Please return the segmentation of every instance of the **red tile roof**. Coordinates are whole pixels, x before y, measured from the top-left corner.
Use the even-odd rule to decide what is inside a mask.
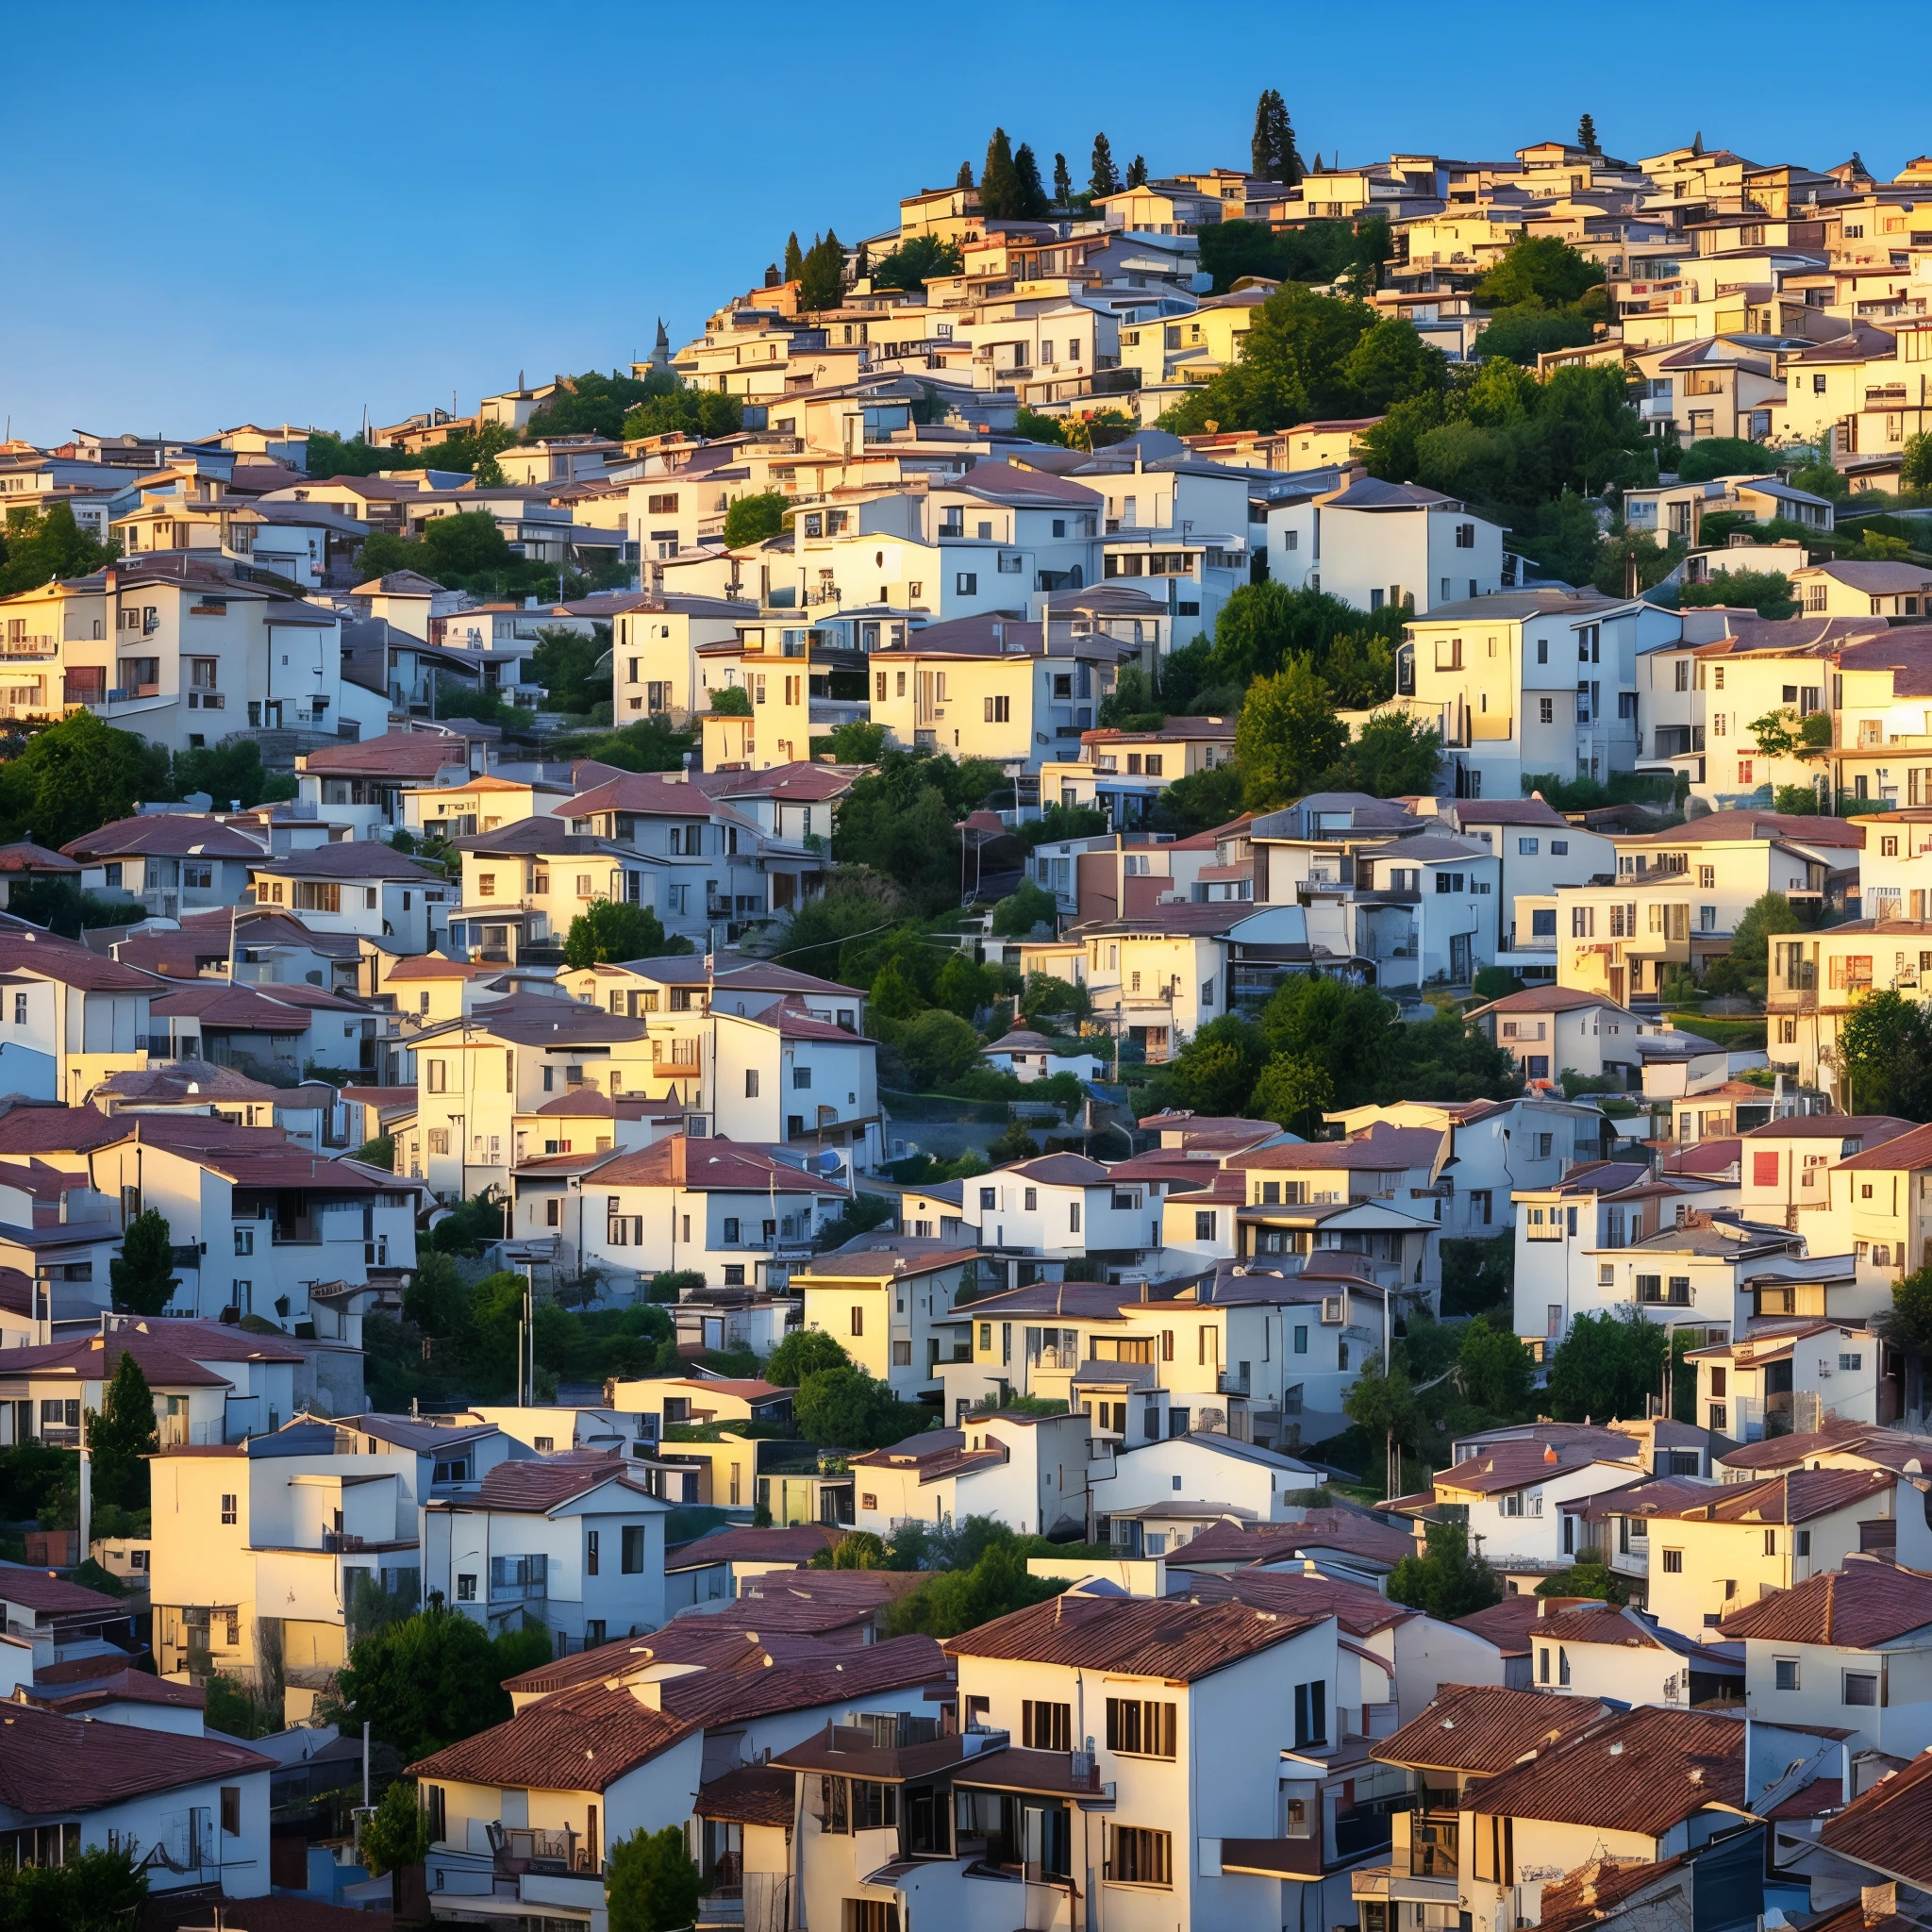
[[[1888,1642],[1932,1624],[1932,1575],[1854,1553],[1840,1570],[1829,1571],[1734,1611],[1720,1626],[1723,1637],[1798,1642],[1864,1649]]]
[[[1366,1587],[1304,1572],[1245,1569],[1231,1572],[1186,1575],[1171,1583],[1171,1593],[1198,1604],[1239,1602],[1254,1607],[1302,1617],[1335,1616],[1340,1629],[1357,1639],[1408,1619],[1418,1613]],[[1183,1547],[1182,1556],[1190,1555],[1198,1537]]]
[[[1745,1794],[1745,1725],[1740,1717],[1647,1707],[1607,1720],[1572,1738],[1537,1762],[1504,1773],[1469,1794],[1469,1807],[1480,1814],[1512,1816],[1660,1837],[1696,1812],[1711,1805],[1741,1809]]]
[[[1298,1523],[1218,1524],[1201,1531],[1168,1560],[1171,1571],[1177,1563],[1190,1568],[1209,1563],[1263,1564],[1291,1560],[1317,1549],[1340,1550],[1391,1563],[1415,1553],[1415,1541],[1409,1533],[1366,1513],[1337,1507],[1309,1508]]]
[[[520,1513],[546,1513],[614,1479],[644,1499],[649,1496],[641,1482],[628,1479],[625,1459],[614,1454],[571,1452],[558,1456],[499,1463],[485,1474],[473,1501],[465,1498],[462,1507]]]
[[[841,1705],[851,1699],[942,1681],[948,1673],[940,1648],[929,1637],[912,1636],[839,1652],[838,1660],[742,1671],[701,1670],[636,1689],[597,1681],[550,1695],[503,1724],[460,1741],[409,1768],[420,1778],[570,1790],[600,1790],[677,1741],[709,1725],[744,1723],[756,1717]],[[654,1697],[661,1707],[651,1708],[642,1696]]]
[[[91,860],[140,856],[233,858],[261,859],[269,855],[265,843],[211,816],[186,813],[153,813],[117,820],[66,842],[61,851],[76,859]]]
[[[598,1185],[661,1187],[674,1186],[705,1190],[768,1191],[808,1191],[842,1197],[848,1191],[742,1143],[721,1139],[699,1139],[677,1134],[641,1149],[619,1155],[597,1170]]]
[[[242,1745],[214,1739],[93,1722],[23,1706],[8,1706],[0,1719],[0,1803],[30,1817],[92,1810],[148,1793],[274,1770],[274,1760]]]
[[[310,774],[391,775],[433,783],[439,772],[449,766],[461,767],[467,776],[470,758],[469,743],[464,738],[426,732],[391,731],[371,740],[327,746],[308,754],[302,769]]]
[[[1539,1620],[1540,1603],[1534,1596],[1521,1594],[1504,1597],[1499,1603],[1455,1620],[1458,1626],[1469,1630],[1494,1645],[1503,1656],[1528,1655],[1530,1631]]]
[[[1831,1853],[1923,1888],[1932,1888],[1932,1753],[1916,1758],[1855,1799],[1838,1817],[1826,1820],[1820,1831],[1820,1842]]]
[[[1180,1601],[1062,1595],[1000,1618],[947,1641],[950,1655],[1062,1664],[1124,1674],[1190,1682],[1234,1665],[1318,1624],[1328,1612],[1286,1616],[1239,1603],[1201,1604]]]
[[[0,1601],[56,1616],[97,1613],[125,1616],[128,1610],[121,1599],[67,1580],[56,1572],[0,1562]]]
[[[1657,1518],[1752,1524],[1799,1524],[1886,1495],[1894,1488],[1897,1479],[1890,1470],[1826,1469],[1795,1469],[1767,1481],[1723,1485],[1709,1494],[1709,1500],[1691,1501],[1656,1511]]]
[[[1382,1762],[1422,1769],[1451,1770],[1492,1777],[1509,1770],[1530,1753],[1546,1753],[1553,1744],[1601,1718],[1607,1707],[1589,1698],[1554,1698],[1544,1693],[1484,1687],[1444,1686],[1419,1716],[1376,1744],[1372,1755]]]

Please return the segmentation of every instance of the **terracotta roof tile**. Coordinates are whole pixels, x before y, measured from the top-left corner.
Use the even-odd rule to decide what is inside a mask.
[[[1232,1601],[1218,1604],[1062,1595],[1000,1618],[947,1641],[951,1655],[1065,1664],[1125,1674],[1191,1681],[1214,1674],[1318,1624],[1329,1611],[1286,1616]]]
[[[96,1809],[144,1794],[275,1769],[274,1760],[239,1744],[219,1740],[88,1721],[24,1706],[8,1706],[0,1717],[0,1803],[30,1817]]]
[[[1507,1771],[1531,1752],[1541,1753],[1602,1717],[1607,1707],[1589,1698],[1559,1699],[1533,1691],[1454,1685],[1442,1687],[1420,1716],[1377,1743],[1372,1755],[1379,1761],[1422,1769],[1451,1770],[1492,1777]]]
[[[1820,1842],[1832,1853],[1923,1888],[1932,1888],[1932,1753],[1918,1757],[1854,1800],[1838,1817],[1826,1820],[1820,1831]]]
[[[1722,1637],[1766,1640],[1866,1649],[1932,1624],[1932,1575],[1854,1553],[1841,1569],[1826,1572],[1736,1610],[1721,1624]]]

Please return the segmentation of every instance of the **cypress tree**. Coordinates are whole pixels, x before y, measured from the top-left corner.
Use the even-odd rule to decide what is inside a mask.
[[[92,1458],[94,1500],[132,1509],[149,1507],[148,1466],[142,1458],[158,1451],[158,1431],[152,1391],[132,1351],[123,1349],[114,1376],[104,1394],[102,1412],[91,1422],[88,1439]]]
[[[816,310],[837,307],[842,298],[844,280],[844,251],[834,231],[828,229],[823,241],[816,240],[802,264],[799,299],[801,308]]]
[[[1137,155],[1128,166],[1124,185],[1129,188],[1133,188],[1144,185],[1147,179],[1147,167],[1142,156]]]
[[[1024,212],[1021,205],[1021,187],[1008,137],[1003,127],[996,127],[989,142],[980,180],[981,211],[987,219],[1016,217]]]
[[[1592,115],[1586,112],[1581,115],[1577,132],[1576,144],[1592,155],[1598,152],[1598,142]]]
[[[128,1223],[125,1231],[122,1255],[110,1261],[111,1296],[118,1310],[143,1315],[158,1315],[166,1307],[178,1281],[172,1274],[172,1233],[168,1219],[156,1209],[145,1209]]]
[[[1120,181],[1112,158],[1108,140],[1105,133],[1097,133],[1094,139],[1091,156],[1090,190],[1093,196],[1099,197],[1118,192]]]
[[[975,186],[970,160],[962,160],[956,175],[955,188],[971,189]]]
[[[1073,191],[1070,174],[1064,153],[1055,153],[1054,193],[1056,202],[1063,208],[1070,208]]]
[[[796,232],[792,231],[788,237],[784,251],[782,279],[787,282],[796,281],[802,273],[803,256]]]
[[[1019,204],[1015,212],[1024,220],[1041,220],[1048,214],[1050,206],[1041,179],[1036,157],[1028,144],[1023,142],[1014,155],[1014,166]]]

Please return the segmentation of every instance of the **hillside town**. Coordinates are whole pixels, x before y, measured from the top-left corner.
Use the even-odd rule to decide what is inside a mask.
[[[1688,144],[1618,159],[1592,123],[1491,158],[1307,156],[1276,89],[1212,153],[1050,155],[1008,131],[857,237],[758,234],[699,333],[609,369],[534,375],[394,420],[0,443],[0,1927],[346,1932],[429,1924],[554,1932],[1926,1932],[1932,1896],[1932,155],[1883,174]]]

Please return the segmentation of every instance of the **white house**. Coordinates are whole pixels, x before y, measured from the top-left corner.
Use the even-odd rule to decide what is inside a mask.
[[[1471,512],[1462,502],[1412,483],[1393,483],[1363,475],[1336,493],[1288,499],[1270,508],[1267,519],[1268,575],[1291,589],[1313,588],[1365,610],[1411,608],[1422,615],[1440,606],[1496,593],[1503,588],[1503,528]]]
[[[422,1513],[425,1589],[440,1591],[450,1605],[495,1632],[532,1623],[548,1630],[559,1650],[596,1648],[616,1633],[636,1635],[664,1621],[664,1522],[669,1507],[643,1488],[619,1457],[564,1452],[552,1457],[501,1463],[484,1475],[473,1493],[432,1500]]]

